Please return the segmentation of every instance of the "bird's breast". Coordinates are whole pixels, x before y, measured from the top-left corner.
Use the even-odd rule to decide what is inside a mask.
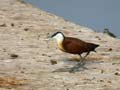
[[[58,44],[58,48],[63,51],[65,52],[65,50],[63,46],[62,42],[59,42]]]

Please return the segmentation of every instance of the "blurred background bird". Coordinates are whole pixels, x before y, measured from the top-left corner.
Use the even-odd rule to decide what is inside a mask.
[[[111,32],[110,32],[108,28],[105,28],[103,32],[103,33],[107,34],[112,37],[115,38],[116,38],[116,35]]]

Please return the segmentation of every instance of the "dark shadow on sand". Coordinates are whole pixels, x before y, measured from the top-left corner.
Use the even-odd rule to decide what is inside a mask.
[[[52,72],[66,72],[73,73],[86,70],[88,69],[85,67],[85,63],[82,63],[78,62],[78,63],[74,65],[74,66],[69,68],[67,67],[57,69]]]
[[[98,61],[96,62],[96,60],[93,61],[93,60],[89,58],[89,60],[87,59],[84,60],[84,62],[78,62],[78,61],[77,59],[77,64],[74,64],[73,67],[65,67],[54,70],[53,72],[68,72],[73,73],[82,71],[87,70],[89,69],[86,67],[85,68],[87,62],[87,66],[88,64],[99,63],[103,62],[102,61]],[[75,60],[68,59],[67,60],[63,60],[66,64],[70,64],[73,63],[71,64],[75,63],[73,61]]]

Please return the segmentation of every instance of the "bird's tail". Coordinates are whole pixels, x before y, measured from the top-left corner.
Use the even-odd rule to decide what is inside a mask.
[[[95,44],[94,45],[94,50],[92,51],[97,52],[95,49],[96,48],[100,46],[101,45]]]
[[[95,48],[99,47],[101,45],[95,44],[94,43]]]
[[[95,49],[100,45],[97,44],[89,43],[88,46],[89,51],[93,51],[96,52]]]

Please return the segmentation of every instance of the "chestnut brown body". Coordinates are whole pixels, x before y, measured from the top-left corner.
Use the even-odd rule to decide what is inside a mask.
[[[71,37],[65,37],[62,43],[62,46],[65,52],[73,54],[79,54],[79,55],[85,52],[90,53],[88,52],[95,51],[95,48],[99,46],[99,45],[91,43],[85,42],[79,39]]]

